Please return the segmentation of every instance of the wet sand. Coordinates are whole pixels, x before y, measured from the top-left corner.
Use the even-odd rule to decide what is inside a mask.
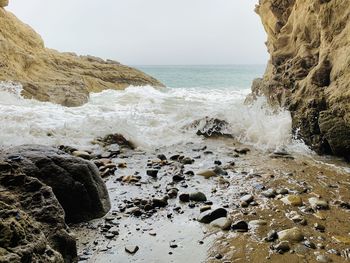
[[[235,150],[248,147],[230,139],[225,139],[207,139],[201,144],[190,144],[160,149],[153,152],[142,152],[130,150],[125,150],[112,161],[117,164],[126,163],[126,168],[118,168],[114,175],[110,175],[106,180],[112,203],[112,210],[105,218],[77,226],[71,226],[78,239],[81,262],[234,262],[344,262],[349,253],[347,249],[350,245],[349,205],[350,181],[348,164],[332,159],[326,161],[337,166],[333,166],[325,163],[323,158],[314,156],[292,155],[275,155],[271,157],[269,152],[261,151],[249,146],[250,152],[238,154]],[[225,231],[197,221],[203,202],[180,202],[179,197],[169,198],[165,207],[144,211],[136,216],[126,213],[135,210],[139,204],[155,198],[161,199],[173,188],[178,188],[178,194],[200,191],[213,203],[212,208],[219,207],[225,208],[233,222],[243,220],[249,224],[248,232]],[[288,242],[289,249],[282,254],[275,248],[281,241],[266,242],[264,239],[271,230],[279,231],[297,227],[305,238],[299,242]],[[211,169],[218,166],[228,173],[207,179],[196,174],[199,170]],[[310,209],[309,197],[320,197],[329,203],[329,210]],[[301,197],[301,206],[286,205],[280,199],[289,195]],[[180,162],[169,160],[170,157],[179,154],[195,161],[191,164],[184,164],[182,170]],[[122,182],[116,179],[129,175],[142,176],[138,182]],[[276,190],[287,189],[269,199],[261,194],[269,189]],[[151,166],[160,166],[157,178],[146,175]],[[241,198],[247,194],[252,195],[253,201],[243,204]],[[181,173],[185,180],[173,183],[173,175]],[[131,254],[124,250],[130,246],[138,246],[138,252]],[[157,154],[163,154],[168,158],[168,162],[161,162],[157,158]],[[111,228],[118,232],[114,236],[107,233]],[[193,171],[194,175],[186,172]],[[346,169],[335,168],[341,166]]]

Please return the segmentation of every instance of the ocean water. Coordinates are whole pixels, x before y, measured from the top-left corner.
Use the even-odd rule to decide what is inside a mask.
[[[291,134],[291,117],[288,111],[281,110],[277,112],[273,112],[268,108],[264,99],[260,97],[253,105],[245,105],[244,101],[250,90],[250,86],[253,79],[262,75],[265,67],[255,65],[249,66],[139,66],[140,69],[162,81],[168,87],[163,89],[157,89],[150,86],[140,87],[130,87],[123,91],[106,90],[100,93],[91,94],[90,101],[81,107],[67,108],[47,102],[41,102],[23,99],[20,95],[22,85],[6,82],[0,83],[0,145],[8,146],[29,143],[35,143],[51,145],[58,145],[63,144],[81,147],[88,146],[95,137],[105,135],[109,133],[120,133],[137,144],[140,148],[149,149],[202,140],[194,130],[184,128],[196,120],[206,117],[217,118],[225,120],[230,124],[226,131],[241,141],[255,146],[262,149],[273,149],[281,147],[292,147],[296,146]]]

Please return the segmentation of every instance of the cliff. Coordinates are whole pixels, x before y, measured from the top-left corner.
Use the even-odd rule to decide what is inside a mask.
[[[252,89],[254,95],[266,95],[271,103],[280,105],[289,109],[292,114],[294,133],[301,138],[313,149],[322,154],[333,154],[350,158],[350,9],[349,0],[261,0],[255,10],[260,16],[264,27],[268,35],[267,46],[271,56],[264,77],[254,81]]]
[[[8,5],[8,0],[0,0],[0,81],[12,81],[21,83],[24,89],[22,95],[28,98],[33,98],[42,101],[49,101],[67,106],[78,106],[87,102],[90,92],[98,92],[107,89],[123,89],[130,85],[140,86],[145,85],[151,85],[157,87],[164,86],[160,82],[136,69],[122,65],[120,63],[110,60],[105,61],[99,58],[90,56],[78,56],[72,53],[63,53],[50,49],[46,48],[42,39],[36,32],[27,25],[23,23],[12,14],[3,8]]]

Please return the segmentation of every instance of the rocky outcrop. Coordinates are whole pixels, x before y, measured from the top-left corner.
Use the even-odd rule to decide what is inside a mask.
[[[310,146],[319,153],[332,154],[350,158],[350,6],[348,0],[261,0],[256,9],[261,18],[268,37],[267,45],[271,58],[268,64],[264,77],[254,81],[252,89],[254,95],[265,95],[271,103],[283,106],[289,109],[292,114],[294,133],[301,138]]]
[[[162,83],[140,71],[111,60],[105,60],[91,56],[78,56],[73,53],[61,53],[54,50],[45,48],[42,38],[32,29],[3,8],[8,4],[8,0],[0,0],[0,81],[12,81],[21,83],[23,86],[23,96],[27,98],[33,98],[42,101],[49,101],[66,106],[78,106],[87,102],[90,92],[98,92],[108,89],[123,89],[131,85],[137,86],[150,85],[157,87],[163,87]]]
[[[65,220],[69,223],[77,223],[101,217],[105,215],[111,208],[108,192],[96,166],[92,163],[81,158],[77,158],[55,148],[37,145],[25,145],[23,146],[15,147],[9,150],[5,154],[6,158],[17,158],[17,163],[21,166],[24,173],[28,176],[36,178],[46,185],[50,186],[65,212]]]
[[[10,149],[0,154],[0,262],[38,262],[42,263],[59,262],[69,263],[77,261],[76,239],[70,234],[65,222],[79,222],[104,216],[110,208],[108,193],[95,165],[80,158],[74,157],[54,148],[34,145],[26,145]]]

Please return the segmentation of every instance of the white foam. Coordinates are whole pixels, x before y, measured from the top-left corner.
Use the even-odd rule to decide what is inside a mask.
[[[182,127],[189,124],[195,120],[208,116],[226,120],[231,124],[230,131],[233,135],[243,141],[264,149],[290,145],[292,141],[291,132],[291,120],[290,113],[282,110],[277,113],[273,113],[267,109],[264,100],[260,99],[252,106],[244,105],[243,101],[249,90],[237,91],[230,89],[219,89],[215,90],[201,89],[172,89],[158,90],[148,86],[144,87],[131,87],[123,91],[115,91],[109,90],[96,94],[91,94],[90,102],[80,107],[68,108],[53,104],[23,99],[15,92],[11,93],[0,91],[0,145],[17,145],[25,143],[54,144],[63,144],[79,146],[87,146],[93,138],[110,133],[121,133],[141,147],[153,148],[202,139],[195,135],[195,131],[184,131]],[[5,86],[4,83],[0,83],[0,87]]]

